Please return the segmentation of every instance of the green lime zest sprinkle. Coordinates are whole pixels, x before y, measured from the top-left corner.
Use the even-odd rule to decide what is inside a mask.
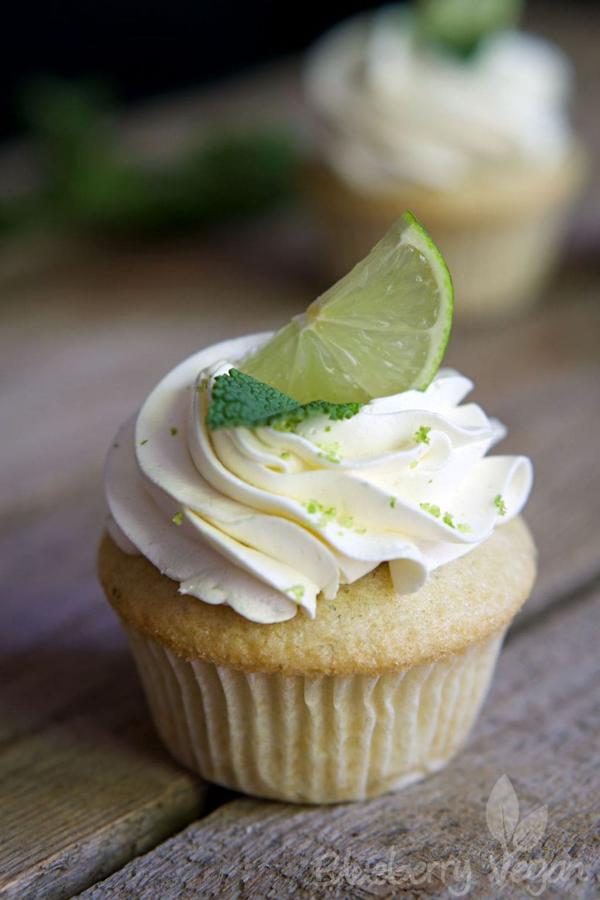
[[[288,395],[236,369],[232,369],[226,374],[217,376],[214,380],[212,391],[212,397],[206,420],[208,426],[212,431],[221,428],[271,426],[280,431],[293,431],[298,424],[311,417],[323,415],[334,421],[350,418],[358,413],[362,403],[337,403],[316,400],[302,405]]]
[[[324,527],[337,519],[337,511],[335,507],[331,506],[327,508],[317,500],[312,499],[305,503],[304,505],[308,513],[312,515],[319,515],[319,519],[317,523],[317,527]]]
[[[304,597],[305,593],[305,589],[303,585],[299,584],[285,589],[285,593],[292,596],[293,599],[297,602],[301,602]]]
[[[282,451],[280,454],[280,458],[284,460],[286,460],[290,458],[290,452],[288,451]]]
[[[436,518],[441,518],[444,524],[463,533],[472,533],[473,529],[468,523],[455,523],[454,521],[453,514],[448,511],[442,512],[438,505],[426,502],[420,503],[420,508],[431,515]]]
[[[171,521],[177,526],[179,526],[183,523],[184,519],[184,514],[181,510],[173,516]]]
[[[494,504],[500,515],[503,516],[507,514],[507,508],[504,500],[501,494],[497,494],[494,499]]]
[[[170,429],[170,432],[171,436],[176,436],[178,433],[178,428],[174,426],[173,425]]]
[[[367,528],[355,528],[354,517],[350,514],[345,513],[340,515],[334,506],[326,507],[317,500],[312,499],[303,504],[308,513],[312,515],[318,515],[319,517],[315,524],[321,528],[335,522],[340,527],[355,531],[355,533],[361,535],[367,532]],[[343,534],[339,531],[338,534]]]
[[[389,505],[392,509],[396,507],[397,502],[397,498],[393,496],[389,498]]]
[[[331,426],[326,426],[324,430],[326,432],[331,432]]]
[[[340,443],[336,442],[331,444],[324,444],[320,443],[316,444],[320,451],[318,454],[319,458],[325,459],[332,463],[339,464],[341,461],[341,457],[339,453],[340,447]]]
[[[417,444],[430,444],[430,439],[429,435],[432,427],[426,426],[420,426],[418,430],[415,432],[414,439]]]
[[[148,443],[148,439],[144,439],[140,441],[140,446],[142,446]]]

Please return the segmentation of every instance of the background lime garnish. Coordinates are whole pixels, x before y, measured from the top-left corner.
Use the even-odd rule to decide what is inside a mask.
[[[450,275],[441,254],[425,230],[408,211],[391,228],[373,250],[344,277],[277,333],[256,352],[245,359],[239,367],[244,372],[288,394],[302,403],[317,399],[339,402],[362,402],[413,388],[425,389],[438,371],[449,337],[453,310],[453,290]]]
[[[516,24],[522,12],[523,0],[418,0],[416,7],[416,18],[418,35],[424,40],[442,47],[459,56],[467,57],[473,54],[483,39],[497,30],[508,28]]]

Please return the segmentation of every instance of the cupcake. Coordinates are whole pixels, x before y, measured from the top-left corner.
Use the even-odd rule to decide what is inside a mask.
[[[328,803],[366,798],[402,787],[444,766],[464,743],[485,697],[506,628],[529,594],[535,573],[535,547],[520,514],[531,488],[532,468],[528,458],[487,455],[505,429],[475,404],[463,402],[473,384],[457,371],[437,368],[447,340],[452,309],[452,287],[440,256],[414,218],[406,215],[362,263],[280,332],[236,338],[199,351],[165,376],[115,438],[106,461],[105,486],[110,515],[99,553],[99,575],[106,594],[125,627],[159,735],[175,758],[210,781],[254,795],[295,802]],[[356,339],[366,354],[351,350]]]
[[[320,40],[308,58],[305,71],[306,98],[314,117],[317,158],[307,166],[302,179],[304,191],[321,224],[331,270],[339,274],[361,257],[404,208],[413,209],[433,235],[448,261],[456,286],[458,315],[467,319],[506,316],[528,307],[537,297],[556,260],[570,210],[580,190],[585,171],[585,157],[568,121],[567,107],[572,88],[572,69],[562,53],[544,40],[510,28],[493,29],[493,22],[474,24],[475,31],[463,35],[432,16],[431,10],[457,7],[451,0],[416,3],[413,9],[391,6],[344,22]],[[491,4],[463,4],[473,16]],[[495,4],[502,11],[512,4]]]

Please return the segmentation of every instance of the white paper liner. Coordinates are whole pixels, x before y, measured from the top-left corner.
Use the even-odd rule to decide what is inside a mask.
[[[130,627],[126,628],[158,733],[174,757],[209,781],[253,795],[292,802],[323,803],[363,799],[401,788],[444,766],[465,741],[486,694],[504,634],[437,662],[379,676],[362,675],[309,677],[243,672],[197,660],[188,662]]]

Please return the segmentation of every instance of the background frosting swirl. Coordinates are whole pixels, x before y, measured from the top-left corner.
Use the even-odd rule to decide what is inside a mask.
[[[194,355],[172,370],[149,395],[138,414],[123,426],[108,455],[105,476],[110,534],[126,552],[143,554],[166,575],[180,583],[179,591],[211,604],[227,603],[250,620],[267,623],[292,618],[300,606],[312,618],[320,592],[326,600],[334,598],[340,583],[352,582],[387,560],[398,595],[418,590],[433,569],[466,553],[490,536],[495,527],[521,512],[532,484],[532,467],[527,457],[485,455],[505,433],[499,422],[489,419],[478,405],[461,403],[473,384],[459,373],[443,369],[425,392],[409,391],[369,402],[355,417],[337,422],[321,416],[301,422],[292,433],[267,427],[208,430],[205,420],[213,377],[226,371],[249,350],[270,336],[266,334],[223,342]]]
[[[486,39],[473,58],[464,61],[419,43],[410,13],[393,5],[343,22],[318,42],[308,60],[305,79],[308,99],[320,118],[322,149],[331,166],[347,181],[361,188],[386,187],[393,181],[404,180],[429,187],[454,189],[479,170],[494,167],[500,172],[510,162],[543,164],[563,159],[573,137],[566,110],[573,77],[569,62],[557,48],[540,38],[516,31],[502,31]]]

